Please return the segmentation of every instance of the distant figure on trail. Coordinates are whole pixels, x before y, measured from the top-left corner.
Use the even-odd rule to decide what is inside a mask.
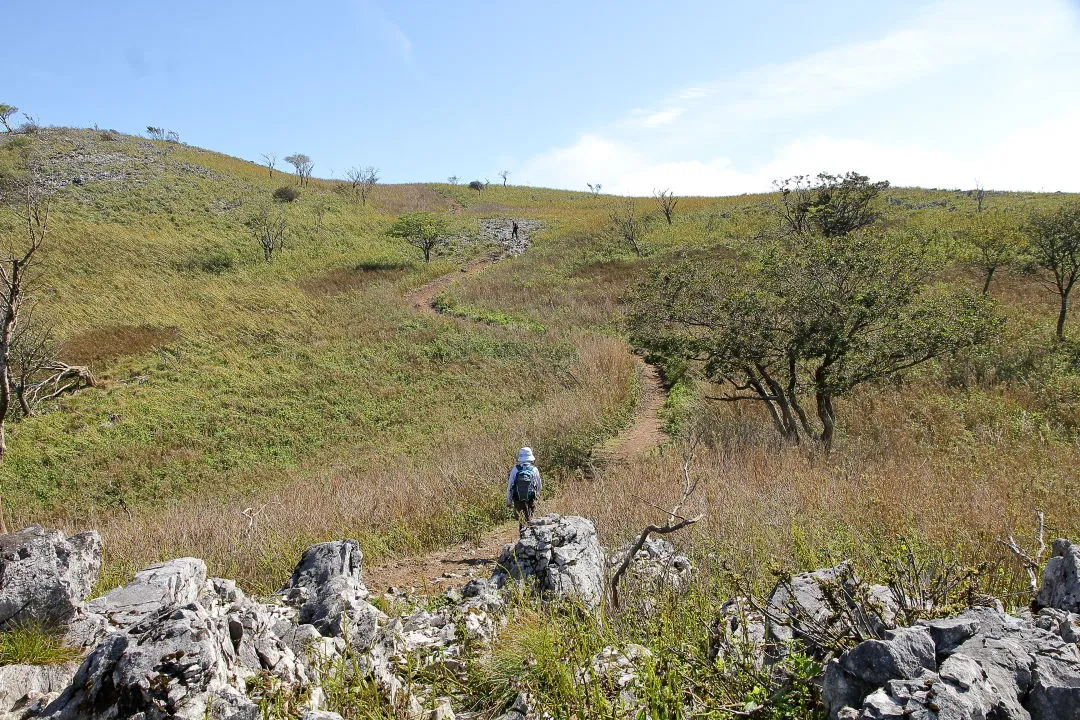
[[[516,221],[512,221],[512,239],[519,239],[519,227]]]
[[[517,458],[517,464],[510,470],[507,487],[507,507],[513,507],[514,513],[519,523],[519,533],[532,518],[535,508],[536,499],[541,489],[542,483],[539,469],[534,465],[535,459],[532,448],[524,447],[519,450]]]

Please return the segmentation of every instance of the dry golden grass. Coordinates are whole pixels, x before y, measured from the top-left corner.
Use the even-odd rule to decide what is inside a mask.
[[[692,458],[692,473],[701,484],[682,514],[705,513],[705,520],[676,542],[717,552],[722,559],[752,570],[767,585],[770,564],[801,570],[851,558],[869,568],[902,536],[950,553],[963,562],[989,561],[1004,568],[1004,574],[993,579],[999,591],[1023,591],[1020,568],[994,541],[1012,532],[1031,544],[1036,510],[1043,510],[1054,535],[1078,536],[1080,527],[1080,445],[1049,441],[1043,428],[1021,422],[1004,410],[1019,400],[1003,390],[990,400],[998,405],[993,412],[980,412],[975,397],[956,390],[915,385],[891,390],[867,389],[839,406],[847,435],[831,455],[779,445],[765,416],[751,408],[726,405],[708,409],[699,431],[705,440]],[[648,524],[666,519],[662,511],[678,501],[682,482],[683,444],[676,443],[640,461],[600,469],[592,482],[570,485],[552,506],[558,511],[577,513],[595,519],[606,543],[616,546]]]
[[[415,456],[369,455],[339,467],[297,472],[264,484],[275,489],[261,495],[227,501],[212,492],[180,499],[161,507],[138,507],[128,512],[101,512],[78,518],[54,518],[55,522],[71,532],[92,526],[104,535],[107,558],[104,586],[126,581],[133,572],[151,563],[180,555],[192,555],[206,559],[213,573],[239,580],[246,588],[264,593],[276,590],[307,545],[332,538],[357,537],[370,557],[419,551],[473,537],[503,515],[505,473],[518,446],[531,443],[544,458],[568,451],[559,445],[576,433],[593,432],[625,402],[625,390],[637,366],[618,340],[583,336],[576,339],[579,357],[564,388],[525,412],[512,415],[492,413],[481,431],[452,430],[427,440],[426,452]],[[595,435],[579,438],[582,450],[597,442]],[[554,471],[554,485],[561,471]]]
[[[109,362],[125,356],[138,354],[159,346],[174,342],[180,337],[180,329],[173,327],[142,326],[113,326],[91,329],[67,338],[62,344],[59,355],[69,363],[83,365],[95,365]]]

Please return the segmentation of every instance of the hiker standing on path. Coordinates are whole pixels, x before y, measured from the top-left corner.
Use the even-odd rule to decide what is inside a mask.
[[[516,221],[512,221],[512,238],[515,240],[519,238],[519,227]]]
[[[517,464],[510,470],[507,487],[507,506],[512,507],[519,523],[519,533],[532,518],[535,508],[536,499],[541,489],[542,483],[539,469],[534,465],[535,457],[531,448],[524,447],[519,450],[517,458]]]

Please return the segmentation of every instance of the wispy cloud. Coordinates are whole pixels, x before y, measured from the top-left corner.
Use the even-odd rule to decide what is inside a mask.
[[[361,14],[364,21],[373,24],[379,31],[385,40],[400,58],[410,64],[413,60],[413,42],[400,26],[396,23],[376,0],[355,0],[355,5]]]
[[[825,49],[787,63],[766,65],[704,85],[675,89],[658,107],[633,111],[601,128],[584,132],[577,142],[534,157],[518,174],[533,183],[575,187],[599,180],[612,191],[639,194],[664,185],[686,194],[765,191],[776,178],[795,173],[855,169],[900,183],[936,186],[970,186],[976,178],[997,188],[1080,189],[1080,178],[1069,171],[1078,159],[1074,132],[1080,115],[1080,85],[1074,78],[1080,58],[1080,11],[1066,0],[1036,0],[1020,6],[1007,0],[944,0],[883,37]]]

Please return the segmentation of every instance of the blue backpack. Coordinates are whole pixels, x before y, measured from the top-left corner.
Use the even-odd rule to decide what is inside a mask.
[[[532,502],[536,497],[536,485],[537,475],[536,468],[530,464],[526,463],[517,465],[517,473],[515,477],[512,490],[513,498],[520,502]]]

